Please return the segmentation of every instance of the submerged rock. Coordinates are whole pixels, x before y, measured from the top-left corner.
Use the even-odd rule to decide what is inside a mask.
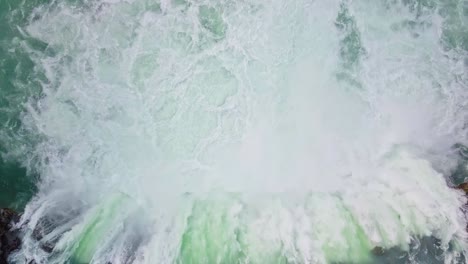
[[[16,212],[10,209],[0,209],[0,264],[8,264],[7,260],[10,253],[18,249],[21,245],[21,241],[18,235],[19,233],[13,229],[15,223],[19,222],[20,215]]]
[[[466,193],[464,194],[468,194],[468,184],[466,181],[465,183],[460,184],[454,188],[457,189],[462,190]]]
[[[371,252],[372,252],[372,254],[376,256],[380,256],[384,255],[385,251],[383,247],[377,246],[373,248]]]
[[[468,182],[465,182],[460,184],[454,187],[456,188],[454,189],[461,190],[465,193],[465,196],[468,196]],[[468,210],[467,212],[468,206],[468,199],[467,201],[464,208],[462,207],[461,209],[468,218]],[[468,233],[468,225],[467,223],[466,230]]]

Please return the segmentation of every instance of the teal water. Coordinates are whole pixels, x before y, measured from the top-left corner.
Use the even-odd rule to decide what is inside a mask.
[[[36,187],[34,183],[36,178],[33,177],[27,174],[26,169],[17,163],[4,162],[2,159],[0,162],[0,176],[1,174],[0,183],[0,206],[4,208],[13,208],[20,211],[24,208],[26,204],[31,198],[36,191]]]
[[[0,206],[14,208],[21,211],[36,191],[36,182],[38,178],[34,171],[27,172],[27,159],[18,158],[24,154],[22,144],[32,144],[32,140],[23,140],[24,134],[21,127],[21,114],[25,109],[24,104],[30,99],[39,97],[41,90],[38,75],[33,71],[34,63],[26,52],[18,47],[21,36],[17,27],[27,22],[28,13],[41,2],[0,1],[0,29],[2,33],[0,39],[0,88],[0,151],[1,155],[0,162]]]
[[[468,248],[464,194],[447,186],[465,181],[467,167],[462,146],[468,144],[466,124],[468,116],[468,0],[375,0],[213,1],[194,0],[0,1],[0,204],[23,211],[23,247],[9,259],[13,263],[167,263],[465,263]]]

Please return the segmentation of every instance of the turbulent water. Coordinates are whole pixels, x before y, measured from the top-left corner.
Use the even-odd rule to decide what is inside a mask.
[[[14,187],[4,194],[19,204],[37,187],[25,208],[19,227],[23,235],[21,250],[10,256],[10,263],[104,263],[209,263],[266,263],[467,263],[468,249],[467,221],[462,209],[467,201],[462,192],[451,189],[453,171],[460,171],[460,158],[452,146],[468,143],[468,1],[464,0],[211,0],[116,0],[18,1],[0,0],[0,122],[1,180],[8,176]],[[15,196],[19,185],[27,185],[26,190]],[[7,164],[21,164],[21,168],[8,169]]]

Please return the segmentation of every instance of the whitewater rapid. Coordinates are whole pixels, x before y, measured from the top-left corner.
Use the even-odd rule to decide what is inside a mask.
[[[427,263],[464,263],[468,247],[465,216],[461,209],[467,203],[463,193],[448,187],[447,177],[456,165],[452,147],[455,143],[467,143],[466,122],[468,111],[467,51],[457,38],[464,35],[466,1],[376,1],[300,0],[288,1],[224,0],[214,1],[192,0],[103,0],[99,1],[53,1],[35,6],[24,25],[17,26],[22,38],[12,39],[12,47],[24,51],[34,63],[34,71],[40,81],[41,95],[27,100],[21,119],[25,137],[6,139],[22,147],[13,154],[32,170],[39,172],[38,192],[26,207],[21,223],[24,236],[21,250],[11,257],[12,263],[100,263],[377,263],[376,250],[409,252],[403,263],[422,263],[417,254],[419,241],[430,236],[436,240],[438,253],[428,252]],[[389,259],[394,264],[399,256]]]

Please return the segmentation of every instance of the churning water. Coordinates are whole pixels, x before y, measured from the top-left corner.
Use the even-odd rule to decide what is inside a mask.
[[[468,143],[468,0],[189,0],[1,1],[1,140],[4,159],[20,161],[30,173],[40,175],[36,183],[38,191],[26,206],[21,224],[24,237],[21,249],[9,258],[12,263],[140,263],[224,263],[466,263],[468,248],[467,222],[461,209],[466,201],[462,192],[451,189],[449,176],[458,163],[452,147],[455,143]]]

